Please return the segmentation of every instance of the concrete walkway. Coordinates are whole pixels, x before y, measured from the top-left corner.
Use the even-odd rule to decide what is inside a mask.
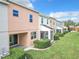
[[[25,48],[24,51],[34,50],[38,50],[36,51],[41,50],[45,50],[49,49],[49,47],[44,49],[34,48],[30,48],[32,47],[28,48]]]
[[[34,50],[41,51],[39,50],[43,51],[41,50],[46,50],[50,48],[50,47],[42,49],[31,47],[27,47],[29,48],[25,48],[24,51]],[[54,40],[53,45],[55,42]]]

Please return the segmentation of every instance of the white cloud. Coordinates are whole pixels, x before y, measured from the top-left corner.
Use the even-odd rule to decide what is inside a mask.
[[[73,11],[69,12],[54,12],[56,13],[51,12],[49,15],[49,16],[54,17],[58,20],[62,21],[65,20],[69,20],[69,19],[74,21],[78,21],[79,19],[79,11]]]
[[[74,11],[70,12],[54,12],[56,13],[51,12],[49,15],[49,16],[59,18],[65,16],[79,16],[79,11]]]
[[[67,15],[67,13],[63,12],[65,13],[61,12],[57,12],[53,13],[51,12],[49,15],[49,16],[57,18],[62,17]]]

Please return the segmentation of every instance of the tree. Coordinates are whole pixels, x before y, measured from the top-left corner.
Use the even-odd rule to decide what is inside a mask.
[[[79,22],[75,24],[77,25],[75,26],[79,26]]]
[[[64,21],[64,25],[68,27],[68,31],[72,31],[71,30],[69,26],[74,26],[74,31],[75,29],[75,25],[76,23],[75,22],[71,20],[66,20],[68,21]]]
[[[64,21],[64,25],[68,27],[69,26],[75,26],[76,23],[75,22],[71,20],[66,20],[68,21]]]

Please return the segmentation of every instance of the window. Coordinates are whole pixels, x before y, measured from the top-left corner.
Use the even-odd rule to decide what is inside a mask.
[[[32,32],[31,35],[31,39],[35,39],[36,37],[36,32]]]
[[[14,34],[16,35],[10,35],[10,46],[12,46],[18,44],[18,35]]]
[[[46,31],[45,34],[45,38],[48,39],[48,31]]]
[[[47,20],[47,25],[48,23],[48,18]]]
[[[43,24],[43,16],[41,19],[41,24]]]
[[[29,21],[32,22],[33,22],[33,17],[30,13],[29,15]]]
[[[40,34],[41,35],[41,39],[48,39],[48,31],[41,31]]]
[[[13,16],[19,16],[19,11],[17,10],[13,10]]]

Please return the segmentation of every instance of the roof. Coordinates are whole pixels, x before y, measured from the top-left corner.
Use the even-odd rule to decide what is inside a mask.
[[[10,3],[6,1],[0,0],[0,3],[3,3],[9,5],[7,4],[11,4]]]
[[[64,23],[63,21],[56,20],[57,22]]]
[[[18,4],[15,2],[13,2],[8,0],[6,1],[2,1],[5,3],[12,3],[22,7],[32,11],[38,13],[40,13],[38,11],[28,8],[20,4]]]
[[[46,18],[50,18],[54,20],[57,20],[55,18],[45,15],[41,13],[39,13],[39,15]]]
[[[50,18],[48,16],[43,14],[44,13],[40,13],[38,14],[43,17]]]

